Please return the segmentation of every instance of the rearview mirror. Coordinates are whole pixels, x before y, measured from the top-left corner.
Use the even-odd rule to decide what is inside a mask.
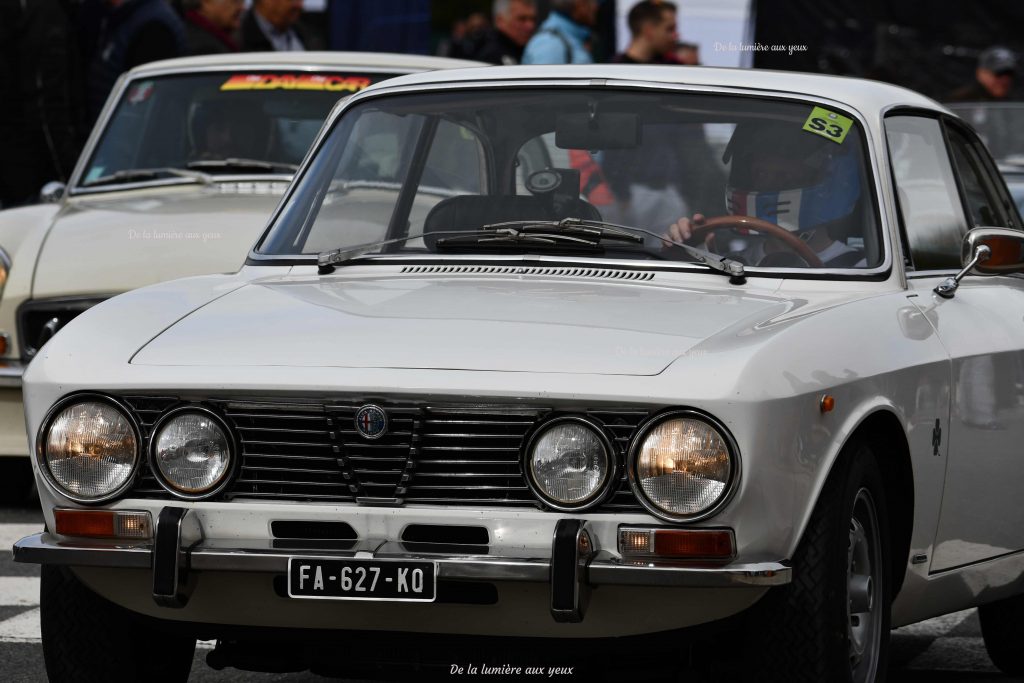
[[[1024,232],[1002,228],[993,228],[983,227],[970,230],[964,238],[962,245],[961,259],[964,268],[973,260],[979,246],[986,246],[990,251],[987,258],[981,259],[973,265],[973,272],[982,275],[1001,275],[1024,272]]]
[[[640,143],[640,124],[638,115],[627,113],[582,113],[578,114],[561,114],[556,119],[555,145],[561,149],[602,150],[636,148]]]

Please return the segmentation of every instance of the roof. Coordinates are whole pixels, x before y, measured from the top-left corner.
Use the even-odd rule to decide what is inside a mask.
[[[134,68],[132,74],[142,74],[154,71],[222,68],[229,69],[260,67],[288,67],[373,68],[401,71],[412,73],[425,70],[459,68],[484,66],[481,62],[429,56],[390,53],[313,51],[309,52],[261,52],[235,53],[186,57],[151,62]]]
[[[624,81],[639,81],[797,93],[817,98],[827,98],[846,103],[863,112],[878,112],[890,106],[910,106],[945,111],[942,105],[919,93],[899,86],[864,79],[773,70],[707,67],[602,64],[592,65],[495,66],[462,69],[456,72],[446,72],[442,75],[429,72],[395,78],[368,88],[366,92],[405,86],[444,83],[465,83],[488,80],[593,79]]]

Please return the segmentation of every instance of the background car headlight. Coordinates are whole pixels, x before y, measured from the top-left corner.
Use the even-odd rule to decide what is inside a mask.
[[[727,495],[736,467],[726,438],[719,430],[704,420],[687,417],[671,417],[655,425],[646,432],[635,452],[632,475],[638,496],[654,507],[651,511],[673,518],[691,517],[709,511]]]
[[[604,491],[614,468],[610,447],[604,437],[591,425],[581,420],[573,419],[556,422],[545,428],[533,439],[528,455],[528,466],[530,478],[537,493],[555,508],[578,508],[594,501]]]
[[[153,439],[153,464],[166,484],[177,492],[188,495],[201,495],[209,492],[224,480],[231,466],[231,449],[227,432],[217,419],[208,413],[194,410],[186,410],[171,415],[159,425]]]
[[[114,405],[99,401],[84,401],[69,405],[58,412],[49,424],[44,445],[44,462],[54,482],[73,498],[85,501],[97,501],[116,492],[128,482],[134,472],[138,459],[138,440],[129,418]]]

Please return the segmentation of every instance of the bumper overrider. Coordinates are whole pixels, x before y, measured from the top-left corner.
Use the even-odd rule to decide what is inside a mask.
[[[556,622],[581,622],[585,616],[590,588],[604,585],[689,588],[768,587],[789,583],[792,568],[780,562],[742,562],[705,566],[655,560],[631,560],[598,545],[598,535],[589,529],[589,520],[565,517],[556,521],[551,544],[543,547],[489,548],[483,553],[461,549],[457,546],[420,548],[413,544],[386,538],[360,538],[344,549],[282,548],[276,542],[206,538],[198,516],[185,507],[164,506],[158,514],[153,538],[142,540],[77,538],[44,532],[25,537],[13,545],[15,562],[86,567],[152,570],[152,599],[162,607],[181,607],[187,604],[194,583],[188,575],[212,572],[286,574],[292,558],[433,562],[438,580],[501,582],[531,582],[550,586],[550,613]]]

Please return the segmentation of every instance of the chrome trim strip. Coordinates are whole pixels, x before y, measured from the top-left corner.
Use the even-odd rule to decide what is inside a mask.
[[[13,360],[0,361],[0,388],[20,388],[22,385],[22,379],[25,369],[24,364],[19,361]]]
[[[272,548],[268,541],[261,547],[243,547],[241,543],[208,538],[188,551],[190,569],[200,571],[286,573],[290,557],[355,558],[357,553],[373,552],[373,559],[389,560],[437,561],[438,579],[498,581],[549,582],[551,569],[550,548],[525,549],[509,556],[436,554],[409,552],[400,542],[364,540],[345,551],[285,550]],[[718,567],[690,567],[650,562],[626,562],[607,551],[599,551],[588,566],[590,585],[672,586],[677,587],[739,587],[784,585],[791,581],[791,568],[779,562],[740,562]],[[14,561],[25,563],[146,569],[152,566],[152,544],[148,542],[122,542],[106,540],[77,539],[63,540],[46,532],[41,532],[19,540],[13,545]],[[245,541],[248,546],[260,545],[259,541]]]

